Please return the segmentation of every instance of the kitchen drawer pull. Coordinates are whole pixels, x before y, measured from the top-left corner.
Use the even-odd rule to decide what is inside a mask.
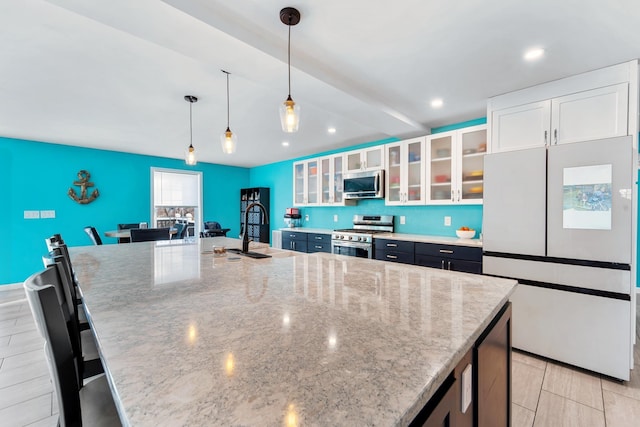
[[[317,249],[321,249],[324,248],[320,245],[315,245],[315,248]]]
[[[397,247],[397,244],[391,243],[387,243],[386,246],[389,247]]]
[[[398,257],[394,255],[387,254],[386,257],[390,259],[397,259]]]
[[[440,253],[453,254],[454,252],[455,251],[451,250],[440,249],[439,251]]]
[[[441,269],[443,269],[444,271],[445,267],[444,260],[441,260]]]
[[[315,236],[315,239],[318,240],[322,240],[322,237],[320,236]]]
[[[451,261],[448,261],[448,268],[446,269],[451,270]]]

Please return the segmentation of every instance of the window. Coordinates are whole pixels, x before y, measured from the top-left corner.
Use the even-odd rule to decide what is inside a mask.
[[[197,172],[151,168],[153,186],[152,199],[152,223],[154,227],[170,227],[177,223],[187,223],[188,235],[193,236],[199,235],[202,218],[202,172]]]

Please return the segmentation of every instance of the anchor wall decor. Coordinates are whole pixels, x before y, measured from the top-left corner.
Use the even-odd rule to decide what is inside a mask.
[[[73,187],[70,187],[67,194],[68,194],[70,198],[80,204],[87,204],[95,200],[99,196],[99,192],[97,188],[93,191],[89,197],[87,197],[87,187],[93,187],[94,183],[90,182],[90,173],[85,170],[80,170],[77,175],[79,180],[73,182],[73,185],[80,187],[80,198],[77,194]]]

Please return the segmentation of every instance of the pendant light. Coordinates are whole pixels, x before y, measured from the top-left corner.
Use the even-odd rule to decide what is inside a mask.
[[[187,95],[183,98],[191,104],[189,108],[190,112],[190,144],[186,152],[185,156],[185,160],[186,164],[191,166],[196,165],[197,161],[196,157],[195,150],[192,144],[192,107],[193,103],[198,102],[198,97]]]
[[[280,21],[289,27],[288,36],[288,81],[289,93],[287,98],[284,103],[280,105],[280,113],[281,125],[284,132],[290,133],[297,132],[298,130],[300,114],[300,106],[295,103],[291,97],[290,49],[291,31],[291,26],[298,24],[300,20],[300,13],[297,9],[290,7],[285,7],[280,12]]]
[[[229,123],[229,115],[230,117],[229,108],[229,75],[230,73],[224,70],[220,70],[226,74],[227,82],[227,127],[225,132],[221,135],[221,139],[222,149],[225,154],[231,154],[235,152],[236,148],[237,140],[237,136],[230,130]]]

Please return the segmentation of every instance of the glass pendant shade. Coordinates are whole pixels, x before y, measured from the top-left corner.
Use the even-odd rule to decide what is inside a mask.
[[[221,142],[223,153],[228,154],[232,154],[236,151],[237,137],[228,127],[225,132],[221,136]]]
[[[280,105],[280,115],[282,130],[285,132],[290,133],[297,132],[298,130],[300,114],[300,106],[295,103],[289,94],[287,99],[284,103]]]
[[[185,163],[190,166],[196,165],[197,163],[196,155],[194,147],[191,144],[186,151],[185,156]]]

